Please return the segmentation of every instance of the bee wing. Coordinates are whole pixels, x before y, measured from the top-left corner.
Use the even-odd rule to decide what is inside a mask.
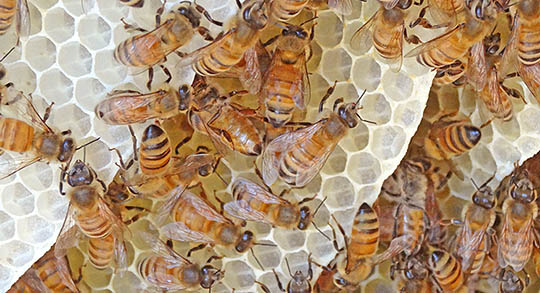
[[[68,249],[75,246],[83,235],[74,218],[75,208],[70,204],[68,208],[67,214],[55,245],[54,250],[56,258],[60,258],[66,255]]]
[[[295,104],[299,109],[304,110],[306,106],[310,102],[311,98],[311,86],[307,66],[305,52],[304,55],[299,61],[300,63],[297,65],[301,66],[300,73],[301,77],[297,80],[302,82],[299,86],[299,90],[295,91],[293,98]],[[295,87],[291,86],[291,89]]]
[[[78,292],[78,290],[76,286],[73,281],[68,264],[65,256],[60,258],[56,258],[54,259],[57,271],[58,274],[63,281],[63,284],[67,286],[72,292]]]
[[[350,46],[355,50],[362,51],[366,51],[370,49],[372,45],[372,40],[371,28],[377,18],[382,12],[381,8],[365,23],[354,33],[350,41]]]
[[[539,101],[540,99],[540,79],[539,81],[540,73],[540,63],[536,63],[536,64],[528,66],[521,64],[518,65],[518,72],[523,81],[531,92],[534,97]]]
[[[25,283],[38,292],[50,292],[49,288],[47,288],[43,282],[39,277],[39,273],[36,269],[32,268],[31,268],[27,270],[27,271],[21,278]],[[75,292],[77,291],[72,291]]]
[[[148,232],[141,231],[137,233],[138,238],[144,242],[150,247],[153,252],[163,257],[168,259],[172,262],[175,262],[181,264],[192,264],[189,260],[185,258],[163,243],[159,238]]]
[[[26,97],[22,92],[18,92],[16,96],[12,100],[6,101],[7,102],[2,101],[2,113],[8,115],[25,122],[43,132],[52,133],[53,131],[44,121],[33,105],[32,100]]]
[[[159,207],[156,213],[156,224],[160,225],[164,224],[171,213],[175,205],[180,198],[184,193],[191,193],[188,191],[186,192],[186,185],[181,185],[171,190],[166,200],[163,205]]]
[[[106,124],[112,124],[108,121],[118,121],[117,117],[122,117],[122,121],[114,124],[126,125],[136,123],[140,123],[150,119],[158,118],[159,113],[153,107],[149,106],[154,103],[158,99],[160,99],[165,95],[160,91],[147,94],[127,94],[123,92],[114,92],[108,95],[109,98],[101,101],[96,105],[95,110],[96,116],[103,120]],[[135,112],[137,113],[136,117],[128,117],[132,119],[127,119],[125,112]],[[166,91],[165,94],[169,94]]]
[[[193,206],[195,210],[197,210],[200,215],[204,216],[207,220],[223,223],[231,223],[224,216],[219,213],[204,200],[198,196],[190,192],[186,192],[182,197],[182,200],[187,202],[185,203]]]
[[[249,203],[243,200],[238,200],[234,201],[227,202],[224,206],[224,210],[232,216],[241,219],[245,220],[250,221],[262,222],[271,224],[266,218],[265,214],[259,211],[255,210],[250,207]]]
[[[394,72],[399,72],[402,66],[403,60],[403,46],[404,32],[405,28],[403,24],[399,26],[399,27],[393,35],[392,38],[389,42],[389,43],[396,42],[399,49],[400,53],[398,57],[394,59],[385,59],[387,60],[391,70]]]
[[[40,157],[31,157],[23,155],[19,155],[18,157],[14,158],[6,158],[6,156],[2,156],[4,161],[0,163],[0,180],[4,179],[11,176],[21,170],[31,165],[36,162],[40,161]]]
[[[113,223],[113,233],[115,233],[115,238],[121,238],[122,242],[124,238],[131,239],[131,233],[128,227],[124,224],[120,218],[116,216],[101,196],[98,201],[99,210],[101,216],[105,217],[109,222]]]
[[[243,56],[243,62],[245,62],[244,68],[240,73],[239,78],[243,85],[250,93],[254,94],[258,94],[261,88],[262,84],[262,73],[260,70],[259,60],[257,50],[253,47],[245,52]]]
[[[30,21],[30,15],[29,8],[27,2],[27,0],[17,0],[17,4],[16,25],[16,31],[19,37],[23,38],[27,38],[30,34],[30,30],[31,26]]]
[[[500,62],[499,71],[501,76],[505,76],[510,73],[515,72],[515,70],[519,70],[517,52],[517,45],[520,28],[519,21],[519,11],[516,11],[512,27],[511,33],[508,40],[505,49],[504,47],[504,52]]]
[[[479,250],[479,247],[484,238],[486,232],[480,229],[473,232],[468,224],[464,224],[462,227],[462,231],[459,235],[461,239],[459,243],[465,244],[459,246],[458,253],[462,260],[462,265],[464,270],[467,270],[474,260],[475,257]]]
[[[476,42],[471,49],[468,63],[467,76],[467,80],[473,87],[476,91],[480,91],[485,87],[487,80],[486,76],[487,74],[487,66],[486,62],[483,42]]]
[[[188,65],[190,65],[198,61],[199,58],[215,48],[223,45],[227,40],[229,35],[233,33],[237,29],[233,28],[228,31],[224,34],[217,38],[212,42],[207,45],[192,52],[181,58],[179,62],[174,66],[177,68],[182,68]]]
[[[328,7],[329,7],[339,14],[346,15],[350,15],[352,12],[352,1],[350,0],[328,0]],[[396,1],[396,4],[398,0],[393,0],[391,1]]]
[[[386,10],[388,10],[392,9],[398,4],[400,0],[379,0],[383,5]]]
[[[533,248],[533,223],[534,219],[530,218],[524,225],[520,226],[518,231],[514,231],[512,227],[512,220],[507,212],[504,222],[500,238],[498,238],[508,243],[504,244],[500,244],[498,247],[498,255],[499,265],[503,268],[510,264],[506,262],[503,249],[511,249],[511,252],[515,254],[518,250],[523,256],[530,256]],[[516,271],[521,271],[530,258],[527,257],[522,259],[521,263],[513,263],[512,268]],[[517,238],[515,234],[519,235],[521,236]],[[506,255],[510,252],[506,251]]]
[[[282,134],[270,142],[267,146],[263,154],[262,165],[262,173],[265,184],[269,186],[273,184],[279,175],[279,166],[282,154],[287,152],[296,145],[299,144],[308,139],[324,125],[325,119],[323,119],[313,125],[293,131]]]
[[[334,150],[337,144],[338,143],[331,143],[325,147],[325,150],[322,156],[318,158],[313,159],[311,167],[297,174],[295,182],[296,182],[295,186],[302,187],[308,183],[317,175],[324,165],[326,161],[330,155]]]
[[[200,124],[203,125],[203,129],[204,127],[206,133],[210,138],[217,151],[221,154],[225,156],[229,153],[229,147],[222,141],[222,137],[212,129],[208,126],[208,121],[212,118],[208,119],[204,119],[200,114],[191,113],[197,117],[195,118],[200,120]],[[213,116],[211,112],[205,113],[202,112],[205,111],[209,111],[207,110],[202,110],[200,113],[203,115],[208,115]],[[221,110],[216,110],[219,111]]]
[[[268,204],[289,204],[289,202],[281,197],[277,196],[265,189],[259,185],[247,179],[239,177],[233,184],[233,188],[239,193],[247,193],[258,200]]]
[[[459,24],[451,30],[448,31],[442,35],[431,40],[416,47],[410,51],[405,55],[406,58],[410,57],[414,57],[427,52],[428,51],[439,48],[441,44],[446,43],[450,37],[451,37],[461,29],[464,25],[465,24]]]
[[[167,237],[175,240],[189,242],[214,243],[214,240],[209,237],[203,233],[194,231],[187,227],[184,223],[180,222],[173,222],[166,225],[161,228],[161,232]]]
[[[115,247],[114,254],[115,256],[116,270],[121,273],[127,270],[128,266],[127,253],[126,247],[124,241],[122,237],[116,237],[115,235]]]

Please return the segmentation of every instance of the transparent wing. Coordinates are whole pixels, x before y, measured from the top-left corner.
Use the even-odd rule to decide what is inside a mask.
[[[5,154],[1,157],[3,161],[0,164],[0,180],[4,179],[11,176],[21,170],[35,163],[36,162],[40,161],[40,158],[35,156],[31,157],[25,154],[21,155],[15,155],[15,158],[10,157],[8,158]]]
[[[34,127],[43,132],[52,133],[53,131],[44,121],[44,120],[34,107],[32,100],[25,96],[22,92],[18,92],[18,93],[12,100],[6,101],[2,101],[2,114],[22,121]]]
[[[141,231],[137,233],[139,239],[140,239],[147,244],[151,248],[153,252],[171,261],[171,262],[175,262],[181,265],[188,264],[192,263],[187,259],[177,253],[168,246],[163,243],[159,238],[148,232]]]
[[[203,233],[191,230],[184,223],[180,222],[174,222],[166,225],[161,228],[161,233],[167,237],[174,240],[190,242],[196,242],[213,244],[214,240]]]
[[[30,36],[30,31],[31,27],[30,18],[29,8],[27,2],[27,0],[17,0],[17,4],[16,25],[16,31],[19,37],[24,39]]]
[[[427,52],[433,49],[435,49],[439,48],[442,44],[447,42],[449,38],[453,36],[456,33],[463,28],[464,24],[459,24],[451,30],[448,31],[442,35],[416,47],[406,54],[405,57],[414,57]]]
[[[389,64],[390,68],[393,72],[399,72],[402,66],[403,60],[403,46],[404,32],[405,28],[403,24],[398,27],[393,35],[391,41],[390,39],[389,44],[396,42],[397,46],[399,49],[400,53],[398,57],[394,59],[386,59],[388,64]]]
[[[231,223],[224,216],[219,213],[212,207],[206,201],[190,192],[186,192],[181,198],[180,200],[184,201],[184,204],[193,206],[196,211],[202,216],[206,218],[207,220],[212,221],[223,223]]]
[[[501,235],[499,239],[506,242],[506,245],[499,245],[498,254],[499,264],[503,268],[510,264],[507,263],[508,254],[518,251],[524,256],[531,255],[533,247],[533,235],[532,231],[533,227],[533,221],[532,217],[523,225],[519,227],[519,231],[515,231],[512,227],[512,221],[511,217],[508,213],[505,218]],[[512,268],[516,271],[521,271],[530,258],[522,258],[521,263],[516,263],[512,264]],[[503,251],[504,247],[512,250],[510,251]],[[516,237],[517,233],[520,237]]]
[[[201,111],[193,112],[190,115],[191,118],[190,121],[195,124],[197,124],[200,126],[193,126],[196,128],[203,130],[204,133],[209,136],[211,140],[217,151],[221,154],[225,156],[229,153],[229,146],[223,142],[222,137],[212,129],[208,126],[208,122],[214,114],[206,109]],[[215,111],[220,111],[219,109]]]
[[[232,216],[241,219],[249,221],[255,221],[259,222],[270,223],[266,218],[265,214],[259,211],[252,209],[248,202],[241,200],[234,201],[228,202],[224,205],[224,210]]]
[[[366,51],[370,49],[372,45],[372,34],[370,30],[374,23],[377,18],[379,17],[382,12],[382,8],[377,11],[374,15],[355,32],[352,37],[350,43],[351,48],[355,50],[362,51]]]
[[[479,247],[485,235],[485,230],[478,230],[473,232],[467,223],[463,225],[460,235],[458,239],[460,244],[458,248],[458,252],[457,254],[461,256],[463,269],[466,271],[473,262],[476,255],[479,251]]]
[[[303,111],[305,109],[306,105],[308,105],[311,99],[311,86],[309,78],[309,74],[307,68],[305,53],[299,60],[298,67],[299,67],[300,75],[298,80],[300,83],[294,95],[292,96],[296,106]]]
[[[75,212],[75,208],[70,204],[65,219],[54,248],[56,258],[63,258],[66,254],[68,249],[75,246],[83,235],[78,226],[74,217]]]
[[[123,92],[114,92],[109,95],[110,98],[101,101],[95,108],[95,115],[109,124],[116,124],[125,125],[144,122],[149,119],[158,118],[159,112],[154,109],[151,105],[169,93],[165,91],[160,91],[147,94],[130,94]],[[138,113],[135,115],[131,115],[126,117],[126,112]],[[119,122],[117,117],[122,117]]]
[[[57,271],[57,272],[62,280],[63,280],[63,284],[67,286],[73,292],[78,292],[78,290],[76,286],[73,281],[68,264],[66,257],[57,258],[55,257],[54,259]]]
[[[471,49],[468,63],[467,76],[467,80],[473,87],[476,91],[480,91],[486,86],[487,78],[487,66],[485,56],[485,51],[483,42],[476,42]]]
[[[352,12],[352,0],[328,0],[328,6],[332,9],[339,14],[346,15],[350,15]],[[397,0],[392,0],[395,1]]]
[[[400,0],[379,0],[379,2],[381,2],[386,10],[388,10],[392,9],[398,4]]]
[[[521,64],[518,65],[518,72],[523,81],[534,97],[540,102],[540,63],[536,63],[536,64],[528,66]]]
[[[176,64],[175,68],[181,68],[192,64],[198,61],[199,58],[204,55],[218,47],[222,47],[227,40],[228,42],[229,35],[233,33],[236,30],[233,28],[222,35],[209,44],[181,58],[181,60]]]
[[[519,21],[520,16],[518,11],[516,11],[513,23],[511,32],[500,63],[499,71],[501,76],[505,76],[510,73],[515,72],[518,68],[517,45],[520,28]]]
[[[171,213],[175,205],[180,198],[184,193],[191,193],[188,191],[186,191],[186,186],[179,186],[170,191],[170,192],[162,206],[160,206],[156,212],[156,223],[159,225],[163,225]]]
[[[50,292],[49,288],[47,288],[41,279],[40,279],[38,274],[39,274],[37,270],[33,268],[29,268],[21,278],[29,287],[40,292]]]
[[[239,78],[244,88],[248,90],[252,94],[258,94],[262,85],[262,73],[260,70],[259,60],[258,55],[256,49],[253,47],[244,52],[243,58],[243,62],[245,62],[244,68],[240,73]]]
[[[259,185],[245,178],[239,177],[234,181],[232,189],[235,190],[235,194],[242,194],[246,193],[251,197],[255,198],[260,201],[269,204],[289,204],[289,202],[280,197],[277,196],[265,189]],[[240,197],[236,199],[241,199]],[[245,196],[241,197],[244,198]]]
[[[303,187],[308,183],[317,175],[324,165],[326,161],[335,148],[338,143],[331,143],[326,147],[324,152],[322,156],[318,158],[314,158],[314,160],[310,163],[312,163],[311,167],[310,167],[303,172],[299,172],[296,177],[295,184],[296,187]]]

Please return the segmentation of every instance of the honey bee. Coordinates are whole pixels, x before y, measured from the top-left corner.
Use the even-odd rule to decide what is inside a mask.
[[[529,279],[526,274],[525,279],[520,278],[517,274],[511,270],[504,269],[500,271],[499,280],[499,293],[520,293],[525,291],[525,289],[529,284]]]
[[[277,196],[255,183],[247,179],[241,178],[237,178],[232,186],[233,196],[234,200],[225,204],[224,208],[230,215],[245,220],[268,223],[274,226],[290,229],[297,228],[301,230],[307,229],[312,220],[312,215],[309,207],[305,206],[299,207],[304,201],[294,204],[282,198]]]
[[[521,271],[530,258],[532,253],[534,243],[538,240],[534,225],[534,222],[538,214],[538,207],[536,203],[537,196],[537,192],[529,179],[527,169],[518,173],[514,171],[509,182],[508,194],[503,204],[502,210],[504,215],[502,231],[499,238],[498,249],[498,258],[500,267],[503,268],[510,266],[516,271]]]
[[[373,44],[379,55],[387,61],[391,67],[393,71],[399,71],[401,67],[403,58],[403,39],[410,43],[418,44],[421,41],[415,36],[408,37],[404,21],[406,14],[405,10],[409,8],[412,4],[412,0],[399,0],[396,7],[388,10],[383,6],[361,27],[353,35],[350,42],[351,47],[356,50],[366,50]]]
[[[109,98],[99,102],[94,109],[96,116],[108,124],[117,125],[126,125],[138,123],[142,123],[148,120],[155,119],[167,119],[174,116],[184,109],[186,97],[181,95],[181,91],[170,88],[159,90],[151,93],[145,94],[136,91],[126,90],[116,90],[109,94]]]
[[[0,0],[0,7],[2,7],[0,14],[0,35],[5,34],[12,24],[15,17],[16,25],[16,31],[18,38],[24,37],[28,37],[30,34],[30,14],[28,5],[26,0]],[[17,46],[20,42],[19,38],[17,41]]]
[[[79,291],[76,285],[80,280],[73,280],[71,272],[68,263],[67,257],[56,258],[54,253],[52,248],[37,261],[27,271],[7,292],[11,293],[22,292],[79,292]]]
[[[158,222],[163,223],[169,214],[173,219],[172,223],[167,224],[160,229],[168,238],[180,241],[197,242],[204,244],[217,245],[233,249],[238,253],[242,253],[251,248],[255,243],[255,239],[254,234],[249,230],[242,232],[239,227],[214,209],[207,201],[182,188],[176,188],[171,191],[170,197],[164,205],[158,209]],[[196,248],[190,251],[190,253],[196,249]]]
[[[6,105],[13,106],[14,113],[18,118],[0,117],[0,151],[10,151],[25,154],[19,158],[12,164],[7,164],[3,166],[0,177],[2,179],[6,178],[27,167],[38,161],[66,163],[70,161],[76,149],[74,140],[70,137],[71,131],[68,130],[58,133],[46,124],[50,114],[52,104],[47,108],[43,117],[39,116],[31,101],[20,93],[11,101],[6,102]]]
[[[308,293],[312,292],[312,288],[311,281],[313,277],[311,254],[308,257],[308,273],[306,276],[302,271],[298,270],[292,275],[290,267],[287,258],[285,258],[286,263],[291,279],[288,283],[285,289],[274,269],[273,271],[278,285],[278,287],[281,292],[294,293]],[[266,286],[260,283],[262,289],[265,293],[269,293],[271,292]]]
[[[161,18],[164,8],[165,1],[158,10],[156,18],[156,28],[149,32],[143,29],[135,27],[124,22],[125,28],[139,31],[144,33],[129,38],[117,45],[114,52],[114,59],[121,64],[135,68],[141,68],[148,69],[149,79],[147,83],[147,88],[151,90],[151,83],[153,79],[153,66],[164,62],[169,54],[188,43],[192,38],[196,31],[207,40],[213,40],[206,28],[200,26],[200,14],[192,7],[190,2],[184,2],[175,10],[168,14],[165,21],[161,24]],[[168,69],[161,65],[160,66],[168,77],[167,82],[171,80],[172,77]]]
[[[144,0],[119,0],[120,2],[121,3],[125,5],[137,8],[139,8],[143,7],[144,3]]]
[[[171,248],[151,234],[144,232],[139,232],[139,237],[152,248],[152,254],[140,259],[137,266],[140,276],[150,284],[164,290],[179,290],[193,288],[199,286],[205,289],[211,289],[213,284],[223,278],[223,272],[210,265],[206,265],[202,268],[197,264],[193,263],[177,253]]]
[[[181,67],[191,64],[196,73],[203,76],[210,76],[225,72],[229,70],[244,58],[247,58],[246,63],[254,64],[258,64],[257,54],[254,48],[259,39],[260,32],[266,25],[268,21],[265,1],[261,0],[248,0],[242,4],[242,7],[238,13],[231,21],[229,25],[230,29],[211,43],[182,58],[176,66]],[[249,78],[249,72],[246,72],[245,78]]]
[[[456,260],[456,258],[446,251],[441,249],[434,249],[430,254],[428,264],[438,285],[443,292],[467,292],[464,283],[464,276],[460,262]]]
[[[429,293],[434,292],[433,285],[429,277],[429,271],[425,264],[421,261],[415,257],[407,259],[405,268],[401,269],[402,273],[399,278],[397,283],[397,288],[403,293]],[[393,275],[394,266],[391,266],[390,270],[391,270],[390,274]]]
[[[344,103],[343,98],[337,99],[334,104],[334,111],[326,118],[306,127],[280,135],[268,144],[263,154],[262,167],[262,173],[265,184],[269,186],[275,182],[278,176],[289,185],[297,187],[302,187],[309,183],[320,170],[341,139],[347,134],[349,129],[356,127],[360,121],[370,122],[361,118],[357,112],[358,109],[362,107],[358,105],[365,92],[364,92],[355,103]],[[330,88],[325,96],[322,100],[319,108],[322,109],[325,100],[331,95],[333,88]]]
[[[278,42],[272,56],[272,61],[266,74],[262,88],[262,93],[261,98],[264,102],[266,109],[265,116],[275,129],[283,126],[292,119],[293,113],[296,107],[301,110],[305,110],[306,105],[309,103],[311,92],[306,63],[307,59],[307,50],[313,37],[313,29],[310,37],[302,27],[288,24],[284,24],[281,35],[276,38],[271,39],[270,43],[276,40]]]
[[[473,182],[477,190],[472,197],[472,203],[468,204],[463,211],[463,225],[457,235],[456,255],[460,258],[463,271],[472,275],[478,273],[481,269],[485,258],[489,253],[491,245],[494,241],[494,232],[493,228],[496,218],[496,214],[495,209],[497,202],[495,195],[491,188],[487,184],[494,178],[492,177],[479,187]]]
[[[104,263],[111,259],[110,249],[113,244],[116,267],[122,270],[127,267],[127,259],[124,241],[124,234],[130,232],[122,221],[112,212],[102,197],[97,182],[106,192],[106,186],[97,176],[94,170],[89,165],[78,159],[69,171],[63,170],[61,175],[62,181],[66,181],[71,187],[67,195],[70,201],[67,215],[55,246],[55,255],[58,257],[64,256],[69,248],[73,247],[83,235],[89,238],[97,238],[102,240],[91,242],[89,251],[90,257],[90,261],[97,267],[103,267]],[[66,194],[63,190],[63,186],[61,183],[60,188],[61,194]]]
[[[453,157],[463,154],[473,148],[481,140],[481,130],[478,128],[470,124],[470,122],[464,119],[453,118],[455,113],[443,114],[437,121],[433,123],[424,140],[425,146],[425,150],[428,156],[437,160],[448,160]]]

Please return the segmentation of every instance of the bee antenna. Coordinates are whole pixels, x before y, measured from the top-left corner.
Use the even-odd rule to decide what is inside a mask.
[[[253,245],[265,246],[276,247],[278,246],[276,244],[268,243],[254,243]]]
[[[250,248],[250,250],[254,258],[259,266],[260,266],[263,271],[265,271],[265,269],[260,262],[256,256],[253,250],[253,248]]]
[[[470,178],[472,183],[473,183],[474,186],[477,191],[481,190],[480,189],[476,183],[475,182],[473,178]]]
[[[216,171],[214,171],[214,172],[219,179],[227,186],[229,185],[220,174]]]
[[[98,137],[80,146],[75,149],[76,151],[82,148],[84,148],[89,145],[101,139],[99,138],[101,137]]]
[[[289,274],[291,277],[292,279],[293,277],[293,276],[291,272],[290,266],[288,260],[288,258],[285,258],[286,264]]]
[[[11,48],[0,60],[0,62],[3,62],[6,57],[10,55],[10,54],[15,48],[15,46]]]
[[[320,203],[315,210],[313,214],[313,216],[315,216],[325,201],[326,201],[327,197],[324,197],[324,198]]]
[[[300,24],[299,25],[299,26],[303,26],[305,24],[313,21],[318,18],[318,16],[314,16],[314,17],[305,21]]]
[[[320,104],[319,105],[319,113],[322,112],[324,104],[325,104],[328,99],[332,94],[334,91],[337,84],[337,80],[335,80],[334,85],[328,89],[326,93],[321,100]]]
[[[355,103],[355,107],[357,107],[357,105],[358,105],[360,101],[363,97],[367,91],[368,90],[364,90],[363,92],[359,97]]]
[[[372,124],[377,125],[377,123],[373,121],[363,119],[357,112],[356,115],[359,119],[359,120],[363,122]]]
[[[328,236],[319,228],[318,227],[315,223],[315,222],[312,221],[312,224],[317,231],[321,234],[327,239],[330,241],[332,241],[330,237]]]
[[[487,186],[487,184],[493,180],[496,174],[496,172],[494,172],[494,174],[483,183],[481,187],[480,185],[480,189],[486,186]]]

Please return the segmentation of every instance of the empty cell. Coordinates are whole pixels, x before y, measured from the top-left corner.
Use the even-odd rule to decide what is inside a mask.
[[[348,21],[355,20],[361,18],[361,14],[363,9],[363,2],[356,1],[352,1],[352,10],[350,14],[345,16],[345,19]]]
[[[280,290],[275,276],[273,272],[266,272],[258,278],[258,282],[264,284],[267,289],[271,291],[268,292],[280,292]],[[278,277],[282,283],[283,286],[287,286],[281,280],[285,280],[286,278],[284,275],[279,272],[276,272],[278,276]],[[257,292],[262,293],[266,293],[258,285]]]
[[[156,12],[161,6],[160,1],[145,1],[145,5],[143,7],[135,9],[131,9],[133,19],[129,23],[134,23],[143,28],[150,28],[150,29],[155,27],[155,18]],[[166,8],[164,11],[163,16],[167,15],[170,10]]]
[[[361,203],[365,202],[369,203],[373,203],[377,198],[379,194],[379,190],[378,186],[377,188],[373,186],[365,186],[360,189],[356,198],[358,198],[358,202]]]
[[[305,241],[305,232],[297,230],[292,230],[276,227],[274,230],[273,236],[274,240],[282,250],[295,250],[300,248],[304,245]]]
[[[82,44],[91,50],[96,50],[101,49],[109,44],[111,40],[111,28],[108,24],[103,18],[95,14],[86,16],[80,20],[78,27],[78,34]]]
[[[30,188],[34,190],[39,191],[45,190],[51,187],[53,179],[53,172],[50,165],[44,162],[37,162],[19,172],[19,176],[22,180],[26,187]],[[57,182],[54,183],[57,184]]]
[[[349,160],[347,168],[347,172],[350,178],[359,184],[369,184],[374,183],[378,179],[381,174],[381,167],[378,159],[373,156],[369,153],[365,152],[361,152],[353,155]]]
[[[470,157],[472,162],[475,167],[480,168],[487,172],[495,172],[497,167],[492,155],[488,148],[484,145],[478,145],[470,151]]]
[[[337,146],[333,153],[331,154],[322,170],[322,172],[328,175],[333,175],[338,174],[343,172],[345,168],[347,159],[347,155],[343,150],[341,147]]]
[[[31,93],[35,91],[36,87],[36,75],[32,69],[26,63],[22,62],[16,62],[6,66],[7,74],[5,80],[12,82],[17,90],[23,91],[25,93]]]
[[[89,286],[93,288],[103,288],[108,286],[111,280],[113,272],[111,268],[107,268],[103,270],[99,270],[89,263],[88,263],[82,267],[82,274],[84,277],[84,279]]]
[[[517,145],[519,150],[523,155],[525,157],[529,157],[537,153],[538,151],[538,138],[534,138],[529,136],[521,136],[516,142]]]
[[[114,60],[112,50],[107,50],[98,52],[95,56],[95,60],[94,69],[95,73],[101,82],[108,84],[116,84],[124,80],[126,76],[127,72],[127,68]]]
[[[78,42],[73,42],[66,44],[62,45],[59,51],[58,61],[59,65],[65,73],[74,77],[79,77],[86,74],[90,73],[92,65],[92,56],[88,50]]]
[[[482,143],[486,144],[491,144],[491,143],[493,139],[493,127],[491,124],[486,126],[481,129],[482,137],[481,136]]]
[[[34,195],[20,183],[16,183],[5,187],[3,191],[2,198],[2,202],[4,210],[10,214],[16,216],[24,216],[30,214],[34,209]]]
[[[332,232],[329,228],[325,231],[321,231],[327,236],[322,235],[320,231],[314,231],[309,234],[307,240],[306,245],[309,252],[312,253],[312,258],[319,263],[325,263],[333,258],[335,254],[335,250],[333,248],[333,244],[331,240],[332,238]]]
[[[345,81],[349,79],[350,75],[352,60],[348,53],[344,49],[340,48],[329,50],[324,52],[322,58],[322,71],[325,77],[329,80]]]
[[[42,9],[47,9],[55,5],[58,1],[59,0],[31,0],[28,2],[30,2]]]
[[[386,124],[391,119],[392,109],[390,103],[386,99],[384,95],[376,93],[377,94],[367,94],[362,98],[360,103],[363,108],[359,112],[360,116],[364,119],[376,123],[379,127],[379,125]]]
[[[327,198],[325,203],[330,207],[335,209],[339,209],[352,206],[354,204],[355,198],[354,188],[349,179],[340,175],[335,177],[327,178],[323,184],[322,195]]]
[[[307,61],[307,70],[310,74],[311,73],[316,71],[320,64],[323,49],[320,46],[317,41],[312,41],[310,46],[312,54],[312,57],[308,60]],[[311,77],[313,75],[310,75],[310,79]]]
[[[310,83],[311,87],[311,98],[310,102],[307,107],[307,109],[311,109],[319,106],[319,104],[323,96],[324,96],[331,85],[326,81],[326,79],[319,74],[315,72],[309,76]],[[311,113],[314,111],[308,111],[308,117],[315,121],[319,115],[318,113]],[[328,100],[327,103],[326,108],[331,109],[331,104]],[[310,117],[310,114],[314,114],[315,117]],[[333,95],[329,100],[333,97],[336,97]]]
[[[123,5],[118,1],[102,0],[96,0],[99,14],[105,17],[111,22],[118,22],[123,17],[127,17],[129,10],[129,6]]]
[[[301,250],[296,252],[290,253],[285,255],[281,267],[283,273],[287,275],[286,280],[281,279],[282,283],[287,284],[292,276],[299,270],[304,276],[308,276],[308,254],[305,250]]]
[[[529,107],[517,114],[517,118],[522,131],[524,134],[538,136],[540,135],[540,123],[538,123],[537,117],[540,117],[540,110],[536,107]]]
[[[11,276],[13,272],[13,270],[12,269],[0,264],[0,288],[3,287],[9,288],[9,283],[7,282],[11,281]]]
[[[363,149],[368,145],[369,141],[369,130],[367,126],[361,121],[355,128],[349,130],[347,135],[340,141],[339,145],[347,152],[356,152]]]
[[[0,245],[0,261],[5,262],[11,266],[20,267],[29,263],[32,259],[34,255],[34,247],[18,240],[14,240],[7,243]]]
[[[352,71],[352,76],[354,84],[360,89],[364,89],[369,92],[374,91],[379,86],[381,79],[381,67],[373,58],[369,56],[365,56],[355,60]]]
[[[122,274],[114,274],[112,282],[112,289],[116,292],[133,292],[142,291],[145,287],[140,277],[129,271],[127,271]]]
[[[56,47],[53,42],[48,39],[49,38],[39,36],[28,40],[26,47],[25,58],[35,70],[42,71],[48,68],[53,65],[56,60]]]
[[[77,103],[81,106],[87,111],[93,111],[98,102],[106,98],[106,89],[104,85],[97,79],[89,77],[90,78],[82,78],[77,80],[75,86],[75,96]]]
[[[247,223],[247,229],[253,232],[259,237],[265,237],[269,234],[270,234],[272,230],[272,226],[270,224],[257,222],[252,221]]]
[[[21,219],[17,221],[17,230],[18,238],[26,242],[31,243],[42,243],[50,239],[53,235],[55,231],[55,225],[49,223],[43,218],[36,215],[33,215],[26,218]]]
[[[75,138],[83,139],[89,132],[91,128],[91,124],[89,115],[82,111],[77,105],[73,104],[68,104],[61,107],[55,108],[54,115],[51,116],[52,123],[50,123],[59,129],[65,130],[68,129],[72,131],[72,136]]]
[[[100,120],[96,118],[93,123],[95,132],[101,139],[105,143],[110,144],[111,147],[125,142],[129,139],[131,139],[127,126],[116,126],[108,125],[104,123]]]
[[[261,270],[268,270],[276,267],[280,264],[281,254],[279,247],[270,241],[262,240],[257,243],[264,243],[272,246],[261,245],[257,245],[253,246],[253,252],[248,254],[248,260],[252,267]],[[254,254],[262,266],[262,269],[259,265],[257,261],[254,257]]]
[[[472,162],[469,153],[465,153],[461,155],[453,158],[451,163],[452,163],[457,166],[458,170],[459,170],[468,174],[471,172],[472,168]]]
[[[453,95],[454,99],[458,96],[459,107],[460,111],[466,113],[471,113],[475,111],[477,106],[477,102],[481,103],[478,97],[476,92],[470,87],[465,87],[462,91],[462,95],[457,95],[457,89],[456,91],[456,95]],[[449,111],[451,111],[450,108]]]
[[[312,223],[313,223],[318,227],[323,227],[327,225],[328,225],[330,218],[330,213],[328,209],[322,200],[324,200],[323,196],[305,203],[303,206],[306,206],[310,208],[313,217],[312,219]],[[313,229],[315,229],[315,227],[313,226],[309,226]]]
[[[40,193],[38,197],[36,203],[37,210],[39,215],[43,217],[48,221],[57,222],[63,221],[68,207],[68,199],[60,195],[60,193],[56,190],[51,190]]]
[[[94,0],[62,0],[63,7],[67,10],[67,12],[74,16],[78,17],[91,11],[94,6]]]
[[[237,260],[226,263],[224,269],[227,273],[224,278],[223,281],[228,287],[237,289],[242,289],[249,288],[253,285],[256,278],[254,273],[252,269],[249,265],[242,261]]]
[[[422,117],[422,110],[425,106],[423,104],[414,100],[412,100],[404,104],[398,104],[394,112],[393,121],[399,125],[403,127],[408,128],[413,127],[419,123]]]
[[[40,90],[44,97],[49,101],[55,102],[56,105],[61,105],[69,101],[73,94],[73,83],[64,73],[57,69],[54,68],[44,73],[40,78],[39,83]]]
[[[343,32],[345,41],[344,43],[346,48],[355,56],[360,56],[364,55],[371,49],[372,45],[372,42],[371,35],[368,39],[367,43],[363,44],[363,46],[355,46],[355,48],[352,48],[350,44],[351,39],[358,29],[362,27],[362,25],[366,22],[360,21],[354,21],[356,22],[348,23],[345,27]]]
[[[322,179],[319,173],[306,185],[306,186],[300,189],[295,189],[295,194],[302,199],[307,197],[311,197],[317,193],[318,193],[321,187]]]
[[[68,14],[64,9],[60,8],[54,8],[46,12],[44,19],[44,24],[45,30],[47,34],[53,41],[57,43],[61,43],[72,37],[74,34],[75,27],[74,26],[74,21],[73,17]]]
[[[402,101],[407,99],[411,96],[413,89],[414,85],[412,79],[408,76],[401,72],[396,73],[391,71],[387,71],[383,76],[382,82],[384,90],[387,96],[391,99],[395,101]]]
[[[501,165],[507,165],[505,164],[511,165],[515,162],[520,159],[521,155],[518,149],[508,141],[501,138],[497,138],[492,145],[492,153],[495,160]]]
[[[13,218],[8,214],[2,211],[0,211],[0,237],[1,241],[6,241],[10,239],[14,236],[15,232],[15,222]]]
[[[317,28],[323,28],[325,29],[315,30],[315,37],[319,44],[324,47],[330,48],[334,47],[340,43],[342,38],[343,24],[341,20],[334,12],[330,11],[323,11],[318,15],[317,22]]]
[[[373,133],[373,137],[372,150],[375,155],[379,158],[385,160],[391,159],[396,157],[406,146],[405,141],[406,137],[405,132],[402,128],[395,126],[386,126],[375,129]]]

